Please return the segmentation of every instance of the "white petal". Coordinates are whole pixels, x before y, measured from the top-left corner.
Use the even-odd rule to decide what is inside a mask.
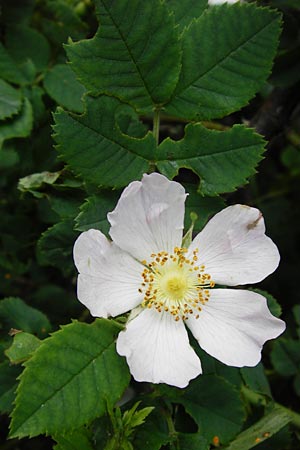
[[[81,234],[76,241],[74,247],[74,258],[75,264],[79,272],[77,288],[78,299],[88,308],[93,316],[100,317],[116,316],[134,308],[141,303],[143,296],[138,291],[142,281],[141,273],[144,267],[129,255],[108,240],[100,231],[92,229]]]
[[[200,233],[196,236],[191,245],[189,251],[199,248],[199,262],[205,265],[205,270],[212,278],[215,283],[233,286],[240,284],[256,283],[262,280],[276,269],[279,263],[280,257],[277,247],[270,238],[265,235],[265,227],[263,218],[261,213],[258,209],[249,207],[244,205],[236,205],[226,208],[214,216]]]
[[[209,354],[224,363],[228,365],[239,367],[257,365],[261,358],[261,350],[263,345],[267,340],[275,338],[285,330],[285,323],[281,320],[273,316],[268,309],[266,299],[261,295],[252,291],[228,289],[214,289],[210,291],[211,296],[207,304],[203,306],[198,319],[193,316],[189,317],[187,324],[194,336],[198,341],[200,346]]]
[[[146,309],[127,324],[126,329],[119,334],[117,341],[117,352],[121,355],[126,357],[132,376],[138,381],[143,381],[155,383],[164,383],[182,388],[188,385],[189,381],[202,373],[201,364],[199,359],[191,347],[189,343],[187,332],[182,321],[176,322],[171,314],[167,313],[160,313],[152,309]]]
[[[142,181],[134,181],[124,190],[114,211],[108,214],[108,219],[111,225],[110,235],[115,243],[121,248],[141,260],[148,260],[151,253],[156,253],[163,250],[168,252],[172,252],[175,246],[181,246],[184,215],[184,204],[186,196],[184,189],[179,183],[170,181],[165,177],[157,173],[153,173],[149,175],[144,175]]]

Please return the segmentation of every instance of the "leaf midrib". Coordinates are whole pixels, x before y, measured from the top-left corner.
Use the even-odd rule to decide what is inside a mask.
[[[155,104],[154,100],[151,95],[150,91],[144,78],[136,61],[134,56],[131,51],[129,45],[128,47],[127,42],[121,30],[118,26],[109,10],[103,0],[101,0],[101,2],[103,6],[111,20],[119,34],[131,58],[135,68],[140,77],[142,81],[146,91],[152,103]]]
[[[244,40],[239,46],[227,53],[224,57],[208,68],[205,72],[198,76],[186,86],[184,86],[179,90],[175,90],[173,95],[168,103],[171,104],[172,101],[183,92],[190,88],[196,82],[205,76],[216,67],[221,64],[228,58],[230,58],[232,54],[233,54],[239,50],[246,44],[253,39],[268,27],[273,24],[273,23],[278,19],[274,18],[260,29],[253,34],[250,38]]]
[[[113,342],[103,349],[102,347],[102,351],[98,354],[85,365],[76,373],[71,376],[68,380],[57,389],[36,408],[34,410],[24,421],[22,421],[14,432],[11,437],[17,436],[16,434],[17,430],[20,430],[38,411],[41,407],[42,403],[44,405],[48,402],[53,398],[69,384],[73,381],[73,379],[80,375],[84,370],[86,370],[89,365],[92,364],[113,345],[114,345],[114,342]],[[78,349],[75,350],[78,352]]]

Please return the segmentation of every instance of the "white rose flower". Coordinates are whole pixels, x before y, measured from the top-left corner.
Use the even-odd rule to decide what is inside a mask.
[[[262,215],[257,209],[242,205],[229,206],[214,216],[194,239],[188,248],[182,248],[185,192],[181,185],[157,173],[143,176],[142,181],[134,181],[124,190],[114,211],[108,214],[112,243],[100,231],[92,229],[81,234],[74,245],[74,260],[79,273],[78,280],[78,298],[90,311],[93,316],[100,317],[118,316],[132,310],[124,330],[120,332],[117,341],[117,353],[126,357],[131,373],[136,380],[157,383],[165,383],[179,387],[186,387],[190,380],[202,373],[201,362],[190,344],[186,327],[190,329],[202,349],[225,364],[237,367],[257,365],[261,358],[262,347],[265,342],[280,335],[285,330],[285,323],[271,314],[265,298],[257,293],[237,288],[229,289],[220,286],[233,286],[259,282],[276,269],[280,258],[277,247],[265,233],[265,227]]]

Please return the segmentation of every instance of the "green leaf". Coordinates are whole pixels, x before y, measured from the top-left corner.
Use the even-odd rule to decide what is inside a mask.
[[[11,346],[5,351],[6,356],[7,356],[12,364],[18,364],[25,361],[30,358],[32,354],[40,345],[41,342],[35,335],[24,332],[17,332],[14,336],[13,342]]]
[[[130,377],[125,360],[115,353],[115,339],[121,327],[110,320],[98,319],[92,324],[88,324],[76,322],[63,327],[50,338],[46,339],[29,361],[25,363],[26,367],[21,377],[16,400],[16,407],[12,414],[11,431],[11,437],[35,436],[41,433],[56,435],[64,434],[81,426],[104,414],[106,410],[107,401],[113,404],[118,400],[129,383]]]
[[[41,5],[43,7],[45,16],[44,16],[39,25],[40,25],[45,35],[54,43],[56,48],[60,47],[62,43],[66,42],[71,35],[75,39],[80,39],[86,36],[88,26],[81,21],[74,7],[74,3],[70,3],[63,0],[49,0]]]
[[[44,314],[38,310],[29,306],[21,299],[16,297],[9,297],[0,301],[0,321],[3,322],[8,329],[13,328],[27,332],[36,334],[40,337],[44,337],[47,335],[51,328],[50,322]]]
[[[248,388],[258,393],[264,394],[271,398],[272,396],[269,383],[267,378],[265,374],[263,364],[260,362],[257,366],[253,367],[245,367],[240,369],[244,381]]]
[[[86,91],[82,84],[77,81],[74,73],[68,65],[64,64],[57,64],[50,69],[45,76],[44,81],[44,87],[47,93],[60,105],[74,112],[83,112],[84,108],[82,98]]]
[[[144,424],[137,428],[136,432],[134,436],[133,445],[135,450],[160,450],[163,446],[168,444],[172,438],[171,438],[167,429],[165,420],[163,420],[163,415],[158,413],[157,407],[152,413],[148,420]]]
[[[208,198],[210,197],[204,197],[199,194],[197,190],[197,186],[190,184],[184,184],[184,186],[189,195],[188,195],[186,200],[185,215],[185,229],[188,229],[191,224],[191,220],[190,213],[197,213],[197,218],[194,225],[194,231],[197,232],[203,229],[208,220],[215,214],[227,206],[224,201],[221,197]]]
[[[147,2],[140,0],[120,0],[116,1],[96,0],[100,25],[96,35],[92,39],[66,45],[66,51],[75,72],[78,76],[80,81],[94,94],[105,93],[116,96],[142,110],[152,111],[153,105],[161,105],[167,102],[175,88],[178,79],[180,67],[180,49],[177,31],[174,26],[174,18],[168,14],[167,6],[159,0],[154,0]]]
[[[53,448],[53,450],[93,450],[94,447],[92,445],[89,436],[89,434],[86,429],[82,428],[83,429],[76,430],[71,433],[65,434],[66,435],[54,436],[57,443]]]
[[[46,68],[50,57],[50,47],[48,42],[44,35],[40,33],[36,30],[25,25],[16,25],[9,27],[6,33],[6,45],[7,49],[10,54],[18,64],[26,62],[29,58],[34,64],[37,71],[40,72]]]
[[[284,410],[278,407],[273,409],[273,410],[252,426],[241,433],[225,450],[247,450],[252,448],[261,443],[283,428],[286,424],[290,422],[290,419],[287,414]]]
[[[14,88],[4,81],[0,79],[0,120],[2,120],[10,117],[17,113],[20,110],[22,102],[22,95],[20,91]]]
[[[276,51],[280,29],[280,16],[278,12],[265,8],[259,8],[254,4],[243,4],[229,5],[225,4],[216,8],[209,8],[185,30],[182,36],[183,55],[182,62],[182,69],[176,89],[170,102],[166,107],[168,113],[180,117],[200,120],[221,117],[239,109],[249,101],[261,87],[268,77]]]
[[[107,213],[111,211],[115,208],[117,201],[120,195],[120,191],[103,191],[102,193],[96,194],[88,198],[85,203],[80,207],[81,211],[75,219],[76,224],[75,229],[79,231],[86,231],[92,228],[97,229],[101,231],[105,234],[109,234],[108,233],[110,226],[107,219]]]
[[[300,341],[291,339],[282,338],[275,341],[273,347],[271,354],[271,360],[274,367],[277,372],[281,375],[285,377],[296,375],[300,370]]]
[[[199,433],[210,442],[214,436],[218,436],[221,442],[226,443],[236,435],[241,429],[244,419],[245,413],[239,392],[235,387],[219,376],[211,375],[203,375],[196,380],[191,382],[190,385],[182,396],[178,397],[177,401],[183,405],[185,409],[193,418],[199,427]]]
[[[40,198],[44,196],[39,190],[45,185],[53,185],[61,175],[61,172],[52,172],[44,171],[44,172],[32,174],[27,176],[20,179],[18,183],[18,189],[22,192],[27,192],[31,193],[34,197]]]
[[[0,149],[5,139],[26,137],[30,134],[32,127],[33,121],[32,108],[30,103],[27,98],[25,98],[20,113],[16,116],[10,119],[8,119],[0,124]]]
[[[0,150],[0,171],[5,171],[16,165],[19,161],[20,159],[18,153],[11,146],[4,145]]]
[[[201,16],[201,15],[208,5],[208,0],[167,0],[167,5],[169,10],[174,12],[175,19],[176,25],[177,23],[181,32],[185,27],[189,25],[192,20]]]
[[[72,218],[70,219],[66,219],[49,228],[43,233],[38,242],[38,256],[39,262],[43,265],[48,265],[56,267],[62,270],[65,275],[70,274],[74,269],[72,258],[73,245],[78,234],[73,230],[74,222]]]
[[[128,107],[115,98],[104,96],[98,98],[86,97],[87,107],[85,114],[81,116],[65,112],[59,108],[55,116],[55,138],[58,144],[57,150],[75,173],[83,177],[85,181],[99,186],[118,187],[126,185],[130,182],[141,177],[149,168],[149,160],[153,159],[155,143],[152,133],[148,133],[143,139],[132,138],[122,133],[116,123],[119,112],[126,111]]]
[[[5,80],[13,83],[23,85],[21,84],[26,84],[26,79],[19,68],[18,68],[16,64],[6,50],[0,41],[0,71],[1,77]]]
[[[179,433],[178,436],[179,450],[209,450],[210,446],[207,441],[203,436],[201,433]]]
[[[13,403],[15,396],[15,392],[17,385],[16,379],[20,375],[21,371],[21,366],[12,366],[7,362],[9,361],[5,361],[0,364],[0,413],[10,413],[12,409]]]
[[[252,130],[240,125],[236,125],[228,131],[221,131],[209,130],[198,124],[188,124],[185,130],[185,137],[179,141],[174,141],[168,138],[160,144],[157,153],[158,162],[157,167],[164,174],[172,179],[178,172],[180,168],[188,168],[194,171],[200,178],[200,183],[199,192],[203,195],[213,196],[220,193],[229,192],[233,191],[239,186],[247,182],[247,178],[255,173],[255,168],[262,158],[262,154],[264,150],[264,140]]]

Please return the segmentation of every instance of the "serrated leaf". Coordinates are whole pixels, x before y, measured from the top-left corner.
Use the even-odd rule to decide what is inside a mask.
[[[0,41],[0,68],[1,78],[2,78],[7,81],[18,84],[23,85],[21,84],[26,84],[26,79],[22,73],[4,47]]]
[[[280,16],[278,12],[265,8],[259,8],[254,4],[243,4],[229,5],[225,4],[216,8],[209,8],[185,30],[182,36],[183,55],[182,60],[182,69],[177,87],[169,104],[165,107],[168,113],[180,117],[199,120],[222,117],[241,108],[252,98],[266,80],[270,72],[278,41],[280,29]]]
[[[241,429],[245,414],[244,408],[238,391],[235,387],[219,376],[211,375],[203,375],[196,380],[192,381],[182,396],[178,397],[177,401],[183,405],[185,409],[193,418],[199,427],[199,431],[209,443],[216,434],[219,438],[220,442],[226,443],[236,435]]]
[[[80,207],[81,211],[75,219],[76,224],[75,229],[79,231],[86,231],[92,228],[97,229],[101,231],[105,234],[107,234],[110,226],[107,219],[107,213],[113,210],[116,205],[118,199],[120,195],[119,191],[106,191],[94,195],[88,198],[84,204]]]
[[[274,408],[273,410],[252,426],[241,433],[225,450],[247,450],[253,448],[267,439],[284,427],[288,423],[291,421],[287,414],[283,409],[279,408]]]
[[[221,131],[209,130],[205,128],[200,124],[188,124],[185,130],[185,137],[179,141],[174,141],[168,138],[160,144],[157,153],[157,167],[164,174],[172,179],[178,172],[180,168],[188,168],[194,171],[200,178],[199,192],[203,195],[213,196],[220,193],[229,192],[233,191],[239,186],[247,182],[247,178],[255,173],[255,167],[262,158],[262,154],[264,150],[264,142],[263,138],[251,130],[241,125],[236,125],[228,131]]]
[[[16,379],[20,374],[22,369],[18,366],[12,366],[7,362],[9,361],[5,361],[0,364],[0,413],[10,413],[12,409],[12,405],[15,397],[15,392],[17,385]]]
[[[44,35],[38,32],[37,30],[23,24],[24,25],[16,25],[10,26],[6,32],[6,48],[10,54],[18,64],[23,63],[28,59],[32,61],[37,71],[41,71],[46,68],[50,57],[50,47],[48,42]]]
[[[25,363],[26,367],[20,379],[16,401],[16,407],[13,412],[11,426],[11,437],[33,436],[43,433],[60,435],[77,428],[104,414],[106,410],[107,401],[113,404],[118,400],[129,383],[130,377],[125,360],[115,353],[115,339],[121,328],[110,320],[98,319],[92,324],[88,324],[76,322],[63,327],[50,338],[46,339],[29,361]]]
[[[0,320],[8,329],[13,328],[27,332],[36,334],[40,337],[45,337],[51,328],[50,322],[44,314],[38,310],[29,306],[21,299],[16,297],[9,297],[0,301]]]
[[[44,80],[44,87],[49,96],[55,100],[60,105],[74,112],[83,112],[84,108],[82,100],[83,95],[86,91],[83,85],[77,81],[74,73],[68,65],[64,64],[57,64],[50,69],[46,74]]]
[[[125,111],[129,108],[113,97],[101,96],[97,98],[86,97],[86,113],[80,116],[57,109],[55,116],[55,139],[58,144],[57,149],[64,159],[75,173],[83,177],[85,181],[99,186],[118,187],[124,186],[133,180],[141,177],[149,168],[149,160],[153,159],[155,143],[152,133],[148,133],[143,139],[132,138],[122,133],[116,123],[120,111]]]
[[[175,20],[176,24],[179,26],[179,30],[182,31],[185,27],[189,25],[192,20],[201,16],[201,15],[208,5],[208,0],[167,0],[167,6],[170,11],[174,12]]]
[[[12,364],[18,364],[27,360],[32,354],[40,345],[41,342],[35,335],[24,332],[17,332],[14,337],[12,345],[5,351],[6,356],[7,356]]]
[[[33,121],[32,108],[30,103],[27,98],[25,98],[20,113],[16,116],[10,119],[8,119],[0,124],[0,149],[5,139],[26,137],[30,134],[32,127]]]
[[[63,273],[68,274],[74,270],[72,259],[73,246],[78,234],[73,230],[74,222],[72,218],[70,219],[66,219],[49,228],[43,233],[38,242],[38,256],[39,262],[43,265],[48,265],[56,267],[63,271]]]
[[[14,88],[9,84],[3,80],[0,79],[0,120],[2,120],[10,117],[17,113],[21,107],[22,101],[22,95],[20,91]]]
[[[94,94],[105,93],[116,96],[132,104],[139,109],[151,111],[154,105],[162,105],[168,101],[177,83],[180,69],[180,49],[177,31],[174,26],[174,19],[168,12],[166,5],[158,0],[154,0],[146,2],[142,0],[120,0],[116,1],[96,0],[96,4],[99,17],[100,26],[96,34],[92,39],[66,45],[66,51],[73,68],[79,79]]]
[[[271,360],[273,365],[275,369],[280,375],[285,376],[289,376],[296,375],[300,370],[300,340],[282,338],[274,342],[273,347],[271,354]]]
[[[91,443],[88,433],[86,429],[82,428],[83,429],[76,430],[71,433],[65,434],[66,435],[54,436],[57,443],[53,448],[53,450],[93,450],[94,448]]]

